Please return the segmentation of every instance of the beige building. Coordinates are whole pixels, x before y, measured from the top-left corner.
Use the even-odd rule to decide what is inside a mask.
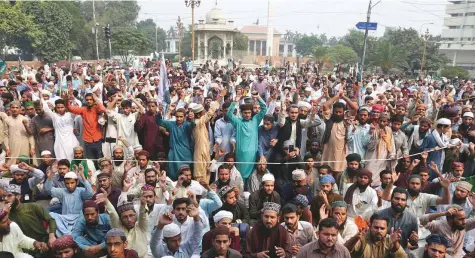
[[[249,25],[244,27],[239,31],[248,37],[249,42],[247,55],[250,56],[279,56],[279,47],[282,34],[274,29],[273,36],[273,53],[270,55],[268,53],[269,49],[267,41],[267,27],[258,25]]]

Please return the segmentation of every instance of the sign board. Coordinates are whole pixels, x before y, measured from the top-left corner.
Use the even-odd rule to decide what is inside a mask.
[[[360,22],[356,24],[356,28],[362,30],[377,30],[377,23],[369,22],[370,23],[366,22]]]

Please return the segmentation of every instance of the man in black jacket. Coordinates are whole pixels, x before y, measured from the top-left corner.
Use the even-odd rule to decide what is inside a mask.
[[[249,198],[249,204],[250,222],[252,226],[260,219],[261,215],[261,211],[263,207],[264,202],[272,202],[281,205],[280,196],[274,189],[275,177],[270,173],[266,173],[262,178],[262,185],[259,190],[252,193]]]

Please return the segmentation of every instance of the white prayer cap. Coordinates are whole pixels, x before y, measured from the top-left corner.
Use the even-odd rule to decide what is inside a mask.
[[[469,117],[474,118],[474,116],[473,112],[465,112],[463,115],[463,117]]]
[[[197,104],[197,105],[192,108],[191,108],[193,113],[199,113],[203,111],[204,109],[203,105],[199,104]]]
[[[16,165],[12,165],[11,164],[10,169],[11,174],[16,174],[14,173],[20,172],[27,173],[28,171],[29,170],[25,170],[18,167],[20,166]]]
[[[64,177],[66,179],[76,179],[78,178],[76,173],[71,171],[69,172],[67,172]]]
[[[215,79],[217,80],[215,81],[222,82],[222,78],[219,77]]]
[[[292,146],[293,144],[294,143],[290,140],[286,140],[285,142],[284,140],[283,147],[285,148],[289,148],[291,144]]]
[[[173,223],[164,226],[163,231],[163,237],[170,238],[170,237],[174,237],[180,234],[181,234],[181,232],[179,226]]]
[[[150,77],[149,79],[150,81],[154,81],[155,77]]]
[[[274,178],[273,174],[269,173],[265,173],[267,174],[264,174],[262,178],[262,182],[268,181],[272,181],[274,182],[275,180],[275,176]]]
[[[92,92],[97,92],[95,91],[99,90],[99,85],[97,84],[92,88]]]
[[[218,222],[224,218],[228,218],[232,220],[233,218],[233,214],[231,212],[223,210],[220,211],[213,216],[213,219],[216,224]]]
[[[42,95],[46,95],[51,96],[52,95],[50,91],[46,90],[42,90],[41,93]]]
[[[156,87],[154,86],[150,86],[149,89],[149,91],[155,91]]]
[[[451,125],[451,121],[449,119],[445,118],[440,118],[437,122],[438,125],[446,125],[450,126]]]
[[[48,82],[48,86],[54,86],[54,83],[52,82]]]
[[[52,155],[52,153],[50,151],[46,150],[45,150],[41,152],[40,156],[48,155]]]
[[[305,91],[311,91],[314,90],[310,87],[307,87],[306,86]]]
[[[203,187],[200,185],[189,185],[191,186],[187,187],[187,190],[197,196],[203,194]]]
[[[303,101],[299,101],[298,103],[298,107],[301,108],[301,107],[305,107],[309,109],[311,108],[311,104],[307,102]]]
[[[298,181],[306,179],[306,175],[304,170],[302,169],[297,169],[292,172],[292,180]]]

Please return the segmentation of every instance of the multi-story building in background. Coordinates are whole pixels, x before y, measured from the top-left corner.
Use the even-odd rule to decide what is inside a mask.
[[[475,0],[448,0],[446,8],[446,13],[447,17],[444,18],[444,27],[442,31],[439,51],[447,56],[451,61],[452,65],[464,68],[470,71],[471,75],[475,75]]]

